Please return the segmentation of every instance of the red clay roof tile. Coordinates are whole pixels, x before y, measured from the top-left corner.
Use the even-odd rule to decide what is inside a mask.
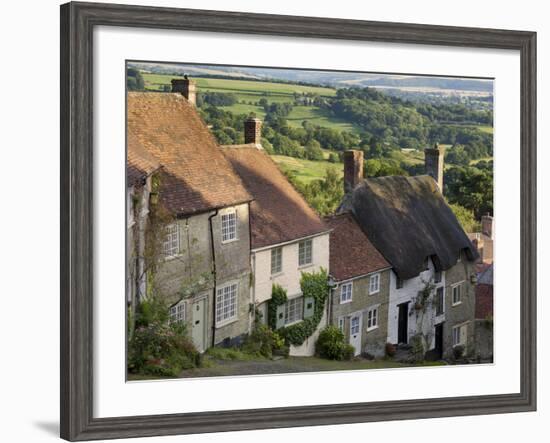
[[[364,275],[390,267],[390,265],[378,250],[372,244],[351,213],[347,212],[334,216],[325,218],[326,224],[333,229],[330,235],[330,273],[336,280],[340,281]]]
[[[131,169],[133,158],[143,152],[147,153],[162,166],[160,198],[166,208],[178,215],[187,215],[250,201],[252,197],[243,186],[242,182],[220,150],[216,142],[196,110],[181,94],[173,93],[129,92],[127,97],[128,103],[128,165]]]
[[[275,163],[264,150],[253,144],[248,145],[222,146],[222,151],[229,160],[241,178],[246,188],[252,195],[254,199],[250,206],[251,240],[252,248],[254,249],[281,243],[329,231],[319,216],[291,184]]]

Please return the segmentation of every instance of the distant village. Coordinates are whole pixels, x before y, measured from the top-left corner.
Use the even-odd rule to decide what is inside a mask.
[[[456,364],[493,362],[493,218],[489,213],[481,218],[481,232],[465,232],[443,197],[444,148],[437,145],[425,148],[425,175],[364,177],[362,150],[349,150],[344,153],[344,197],[335,213],[322,218],[295,188],[262,147],[262,121],[251,116],[244,124],[244,145],[219,145],[196,110],[196,83],[188,78],[172,80],[172,92],[127,92],[127,264],[126,277],[129,342],[148,326],[143,306],[159,298],[168,325],[180,325],[199,356],[210,349],[237,349],[251,345],[251,337],[258,337],[258,352],[276,355],[344,359],[394,359],[408,362],[443,361]],[[142,345],[138,352],[143,364],[154,364]],[[344,342],[339,354],[330,350],[329,340]]]

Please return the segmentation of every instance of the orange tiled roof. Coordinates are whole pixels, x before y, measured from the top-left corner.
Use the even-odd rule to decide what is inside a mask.
[[[252,197],[243,186],[242,182],[220,150],[205,124],[194,107],[181,94],[169,93],[128,92],[128,165],[131,169],[135,157],[145,152],[162,166],[160,197],[166,208],[178,215],[189,215],[213,209],[250,201]]]
[[[250,205],[251,244],[253,249],[277,244],[329,231],[319,216],[291,184],[275,163],[263,149],[259,149],[254,143],[248,145],[222,146],[222,151],[229,160],[241,178],[246,188],[255,200]]]
[[[336,280],[341,281],[389,268],[390,265],[378,250],[374,246],[360,227],[351,213],[347,212],[334,216],[325,218],[325,222],[332,230],[330,237],[330,273]]]

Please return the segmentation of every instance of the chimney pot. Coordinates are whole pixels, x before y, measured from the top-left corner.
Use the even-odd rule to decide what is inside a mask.
[[[440,146],[438,143],[435,143],[433,148],[425,148],[425,173],[433,178],[437,182],[440,192],[443,193],[443,186],[444,162],[445,148]]]
[[[185,75],[184,79],[171,79],[172,88],[172,92],[177,92],[182,94],[192,105],[196,105],[196,82],[187,78]]]
[[[363,180],[363,152],[358,150],[349,150],[344,152],[344,192],[347,193],[352,192],[357,185]]]
[[[261,132],[262,122],[259,118],[249,117],[244,124],[244,138],[245,144],[252,144],[261,145]]]

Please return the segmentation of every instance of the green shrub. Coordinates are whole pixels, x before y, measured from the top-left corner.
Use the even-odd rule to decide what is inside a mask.
[[[458,345],[453,348],[453,356],[455,360],[459,360],[463,357],[464,353],[464,348],[462,345]]]
[[[343,332],[338,328],[334,326],[328,326],[320,332],[316,345],[316,352],[320,357],[335,360],[349,360],[353,358],[354,354],[354,347],[345,342],[345,338]]]
[[[257,355],[268,358],[271,358],[274,352],[280,355],[288,356],[289,349],[284,340],[278,333],[273,331],[266,325],[258,322],[249,336],[247,337],[243,346],[243,351],[253,355]]]
[[[169,322],[168,306],[161,298],[150,297],[139,304],[136,311],[135,329],[129,341],[128,350],[128,368],[129,372],[146,375],[165,376],[177,376],[182,370],[200,366],[202,362],[201,355],[195,347],[188,335],[184,324]]]

